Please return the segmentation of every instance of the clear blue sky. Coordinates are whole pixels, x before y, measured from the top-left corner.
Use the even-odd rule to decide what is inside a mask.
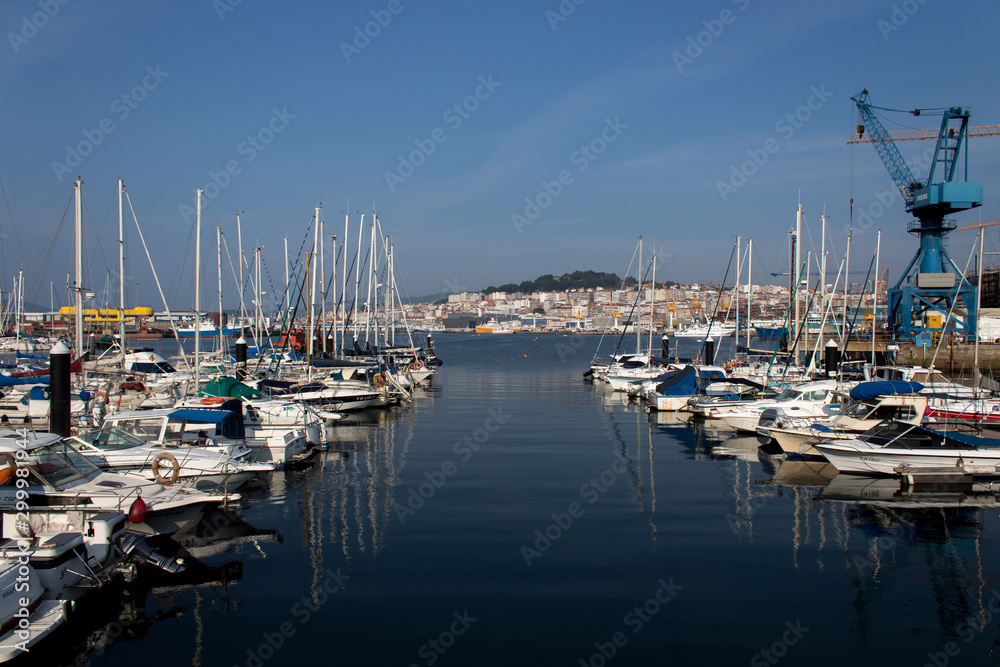
[[[1000,123],[995,36],[1000,6],[994,2],[924,0],[815,2],[745,0],[687,3],[550,0],[493,2],[402,0],[270,2],[259,0],[112,2],[101,0],[5,0],[0,7],[0,74],[5,95],[0,171],[6,195],[0,213],[3,289],[20,267],[26,271],[28,299],[48,305],[50,280],[65,304],[65,273],[72,265],[72,179],[85,180],[88,287],[99,294],[115,266],[116,178],[124,178],[172,307],[191,307],[193,278],[192,226],[180,209],[230,165],[205,210],[206,271],[215,285],[214,225],[219,222],[235,254],[235,210],[243,213],[245,251],[260,244],[274,285],[283,280],[282,237],[297,251],[319,201],[331,231],[341,235],[345,210],[354,224],[374,207],[394,241],[399,272],[410,296],[505,283],[585,268],[624,273],[640,233],[657,248],[659,279],[720,281],[736,235],[755,238],[754,274],[787,270],[787,234],[800,196],[816,248],[824,208],[831,219],[830,262],[836,268],[844,252],[852,191],[856,217],[887,190],[894,197],[884,214],[855,236],[852,273],[867,271],[878,227],[883,228],[883,259],[893,283],[917,248],[905,229],[910,219],[871,145],[844,145],[856,122],[851,96],[867,86],[875,104],[898,108],[971,106],[973,124]],[[1000,214],[1000,137],[973,140],[969,176],[985,185],[983,220]],[[128,282],[139,285],[140,302],[160,307],[135,230],[129,232]],[[763,151],[767,158],[741,186],[720,194],[735,167]],[[963,267],[975,236],[969,232],[951,235],[951,256]],[[938,119],[895,116],[908,127],[933,127]],[[901,144],[907,158],[918,157],[928,144]],[[89,154],[76,161],[66,150],[82,143]],[[956,216],[959,224],[981,219],[977,211]],[[534,212],[525,198],[547,205]],[[782,120],[798,112],[805,122]]]

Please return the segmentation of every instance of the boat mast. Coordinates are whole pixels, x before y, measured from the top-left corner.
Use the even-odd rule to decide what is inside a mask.
[[[741,237],[739,234],[737,237],[736,264],[737,273],[734,285],[735,315],[735,325],[734,340],[736,343],[736,347],[738,347],[740,311],[739,306],[739,293],[740,279],[742,274],[741,259]],[[721,346],[721,338],[720,343]]]
[[[349,216],[349,212],[345,213],[344,228],[344,236],[342,242],[342,246],[344,249],[344,257],[342,265],[342,289],[341,291],[343,303],[343,308],[338,308],[338,312],[342,310],[342,319],[344,322],[344,327],[343,334],[341,338],[341,356],[343,355],[344,339],[346,336],[346,329],[347,307],[346,301],[347,271],[348,269],[346,260],[347,256],[348,248]],[[349,201],[348,203],[348,212],[349,210]]]
[[[316,251],[318,255],[319,263],[319,270],[320,314],[320,323],[319,328],[320,332],[321,352],[326,353],[327,347],[325,331],[326,317],[326,306],[327,298],[325,276],[325,254],[323,250],[325,235],[325,223],[318,219],[319,233]]]
[[[359,227],[357,250],[355,264],[355,277],[354,294],[353,317],[353,334],[355,345],[358,337],[358,301],[360,274],[360,253],[363,234],[364,220],[364,215],[362,212]]]
[[[654,254],[652,258],[653,265],[652,272],[652,282],[650,304],[650,320],[648,350],[649,356],[652,356],[653,335],[653,329],[655,301],[656,281],[656,276],[657,256]]]
[[[641,260],[643,259],[643,238],[640,234],[639,241],[639,261],[637,264],[637,302],[641,295],[643,285],[642,266]],[[636,312],[637,321],[635,325],[636,329],[636,355],[641,354],[641,307]]]
[[[315,224],[314,233],[314,242],[311,254],[312,263],[309,290],[309,316],[307,319],[309,331],[310,341],[315,337],[315,326],[314,319],[317,309],[315,301],[317,292],[316,288],[318,257],[320,248],[321,228],[320,218],[321,204],[315,208],[314,219]],[[311,356],[313,350],[313,346],[311,341],[308,348]]]
[[[336,271],[337,255],[336,251],[337,239],[337,234],[332,235],[332,261],[333,263],[331,275],[331,284],[333,292],[332,297],[333,314],[332,317],[332,347],[331,352],[335,357],[337,354],[337,323],[339,307],[338,304],[338,296],[336,286]]]
[[[223,302],[222,275],[221,248],[221,225],[217,225],[216,231],[217,251],[218,290],[218,305],[219,309],[218,320],[219,342],[219,352],[222,353],[224,349]]]
[[[124,364],[125,346],[125,286],[124,267],[125,257],[124,234],[123,211],[123,195],[124,185],[122,179],[118,179],[118,228],[119,250],[119,314],[120,326],[119,330],[120,338],[119,342],[121,349],[123,362]]]
[[[84,297],[83,293],[82,244],[82,179],[78,178],[75,182],[74,189],[75,213],[75,278],[76,300],[75,317],[76,335],[75,340],[77,357],[82,357],[83,351],[83,305]]]
[[[748,287],[746,324],[747,328],[746,343],[747,350],[749,353],[750,345],[751,317],[752,278],[752,238],[748,238],[748,243],[747,249],[748,257]]]
[[[244,257],[242,247],[242,239],[240,213],[236,213],[238,253],[239,275],[240,313],[240,319],[239,323],[240,331],[240,336],[242,336],[246,320],[245,305],[244,282],[244,276],[243,272],[244,264]],[[255,343],[260,344],[255,339]]]
[[[289,267],[288,244],[287,235],[284,239],[284,264],[285,284],[286,310],[283,318],[282,318],[286,332],[290,330],[291,324],[289,320],[292,311],[290,303],[290,299],[291,287],[289,281]]]
[[[801,320],[800,299],[799,289],[801,282],[801,237],[802,207],[801,203],[797,204],[795,237],[793,254],[795,261],[792,270],[794,280],[794,284],[792,292],[795,301],[794,306],[794,310],[795,322],[793,334],[793,358],[795,363],[798,363],[798,335],[802,324]]]
[[[872,368],[876,368],[875,351],[875,341],[877,314],[878,297],[879,269],[881,229],[879,229],[877,235],[877,240],[875,262],[875,266],[873,296],[872,323],[871,334],[872,338],[871,345]]]
[[[983,244],[985,233],[985,228],[981,228],[979,232],[979,251],[977,277],[977,319],[981,313],[982,297],[983,251]],[[979,324],[977,320],[976,331],[974,345],[974,366],[975,396],[979,396],[982,382],[979,367],[979,345],[980,333]]]
[[[195,343],[194,389],[196,396],[200,390],[200,320],[201,316],[200,303],[201,228],[202,190],[198,189],[196,193],[196,236],[195,259],[195,327],[194,331]]]

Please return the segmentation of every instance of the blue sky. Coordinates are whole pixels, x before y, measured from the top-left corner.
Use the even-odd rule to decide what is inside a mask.
[[[848,0],[836,3],[745,0],[690,3],[591,0],[480,2],[413,0],[278,3],[256,0],[113,2],[98,0],[6,0],[0,7],[0,75],[7,100],[0,150],[5,202],[0,208],[3,283],[24,268],[28,298],[47,305],[52,282],[58,303],[66,303],[65,273],[72,265],[72,179],[84,179],[87,286],[99,294],[116,266],[116,178],[124,179],[171,306],[184,309],[193,303],[193,232],[183,207],[192,205],[195,188],[210,186],[205,218],[205,270],[212,278],[202,298],[214,300],[214,225],[221,224],[232,253],[236,249],[235,211],[242,211],[244,251],[261,245],[271,283],[283,281],[283,236],[297,252],[319,201],[331,233],[342,234],[344,212],[350,212],[354,235],[360,214],[374,209],[393,240],[400,277],[411,296],[488,286],[580,269],[625,272],[640,233],[656,251],[660,279],[720,281],[736,235],[755,238],[754,272],[758,279],[787,269],[787,235],[799,198],[817,250],[823,210],[830,218],[829,263],[836,268],[845,250],[850,196],[855,196],[855,219],[893,186],[871,145],[844,145],[857,120],[850,96],[867,87],[875,104],[897,108],[970,106],[973,125],[1000,123],[994,35],[1000,16],[997,3]],[[867,271],[878,227],[883,230],[882,258],[893,284],[917,248],[902,201],[893,191],[893,203],[854,238],[851,272]],[[1000,215],[1000,142],[1000,137],[973,140],[969,176],[984,185],[983,220]],[[159,306],[147,261],[133,229],[129,232],[127,277],[142,303]],[[951,235],[951,257],[963,267],[975,235],[968,231]],[[936,127],[938,119],[896,115],[888,127]],[[730,180],[733,169],[755,155],[762,162],[744,182]],[[905,157],[918,158],[928,144],[901,144]],[[981,219],[976,211],[955,216],[960,224]],[[86,157],[69,155],[82,142]]]

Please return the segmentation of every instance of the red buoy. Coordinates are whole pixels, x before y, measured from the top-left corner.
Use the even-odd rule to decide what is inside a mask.
[[[138,497],[131,505],[127,517],[130,522],[135,523],[142,523],[145,519],[147,515],[147,508],[146,504],[142,498]]]

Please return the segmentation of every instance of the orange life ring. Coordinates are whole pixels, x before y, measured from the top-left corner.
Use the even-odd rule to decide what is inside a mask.
[[[411,363],[409,367],[410,370],[419,370],[423,367],[420,361],[416,361],[412,363]]]
[[[201,404],[209,405],[216,404],[220,404],[226,400],[225,398],[221,397],[206,397],[201,400]]]
[[[152,466],[152,472],[154,477],[157,482],[165,486],[173,484],[179,478],[180,466],[176,458],[171,454],[167,452],[162,452],[153,459]],[[169,476],[162,475],[160,469],[165,463],[169,463],[171,470]]]

